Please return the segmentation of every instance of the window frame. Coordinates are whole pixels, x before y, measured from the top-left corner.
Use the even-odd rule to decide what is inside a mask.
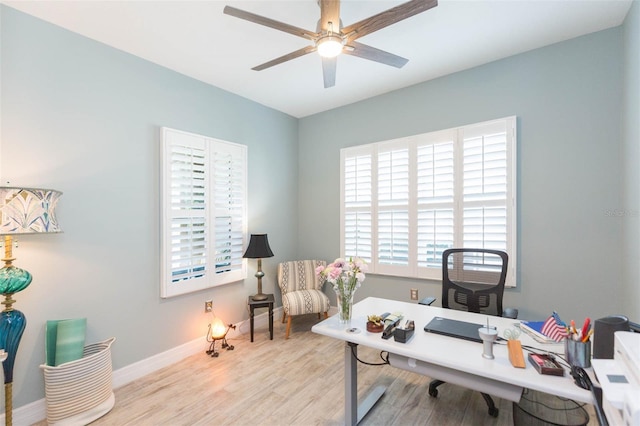
[[[246,146],[179,130],[161,127],[161,178],[160,199],[161,221],[161,298],[167,298],[243,280],[247,277],[246,259],[241,258],[247,238],[247,194],[248,150]],[[192,163],[183,160],[183,168],[172,174],[172,152],[188,149],[202,154]],[[171,196],[176,193],[171,184],[186,183],[180,175],[198,168],[197,184],[203,187],[188,186],[189,192],[180,191],[181,197]],[[200,261],[203,265],[201,274],[198,266],[179,267],[188,272],[180,279],[175,279],[178,259],[171,254],[179,250],[185,262]],[[230,225],[221,231],[216,228],[220,218],[226,218]],[[224,246],[225,266],[220,269],[220,254],[215,251]],[[199,230],[199,238],[192,238],[195,234],[190,217],[195,217]],[[185,207],[186,198],[197,192],[198,200]],[[190,251],[199,251],[205,253],[199,256],[184,254]],[[183,225],[178,234],[174,231],[179,224]],[[178,208],[171,206],[176,200],[180,201]],[[223,173],[215,176],[222,166]],[[188,250],[197,245],[197,250]]]
[[[418,151],[421,147],[452,142],[453,180],[453,197],[429,204],[435,207],[439,205],[452,211],[453,247],[464,247],[463,211],[475,205],[484,212],[492,206],[503,212],[506,243],[502,249],[509,254],[509,262],[506,287],[516,287],[517,253],[517,116],[503,118],[401,138],[344,148],[340,152],[340,257],[359,256],[369,260],[369,273],[384,275],[438,280],[442,279],[441,260],[430,264],[435,266],[419,265],[419,254],[427,250],[419,250],[419,213],[425,214],[425,202],[419,202],[418,185]],[[382,152],[404,148],[409,150],[408,178],[409,194],[405,202],[408,210],[407,251],[408,260],[406,264],[386,264],[380,260],[380,212],[391,207],[380,206],[379,169],[379,157]],[[496,134],[503,135],[507,146],[503,149],[506,172],[505,193],[504,199],[469,201],[464,201],[464,157],[465,139],[469,145],[474,136],[483,136],[483,143],[495,128],[504,129]],[[347,170],[347,162],[359,157],[362,165],[369,157],[368,167],[362,166],[362,175],[354,178],[354,169]],[[370,217],[370,228],[362,232],[367,238],[361,238],[360,224],[354,225],[353,219],[356,211],[363,217]],[[353,205],[354,193],[371,200],[368,205],[363,204],[356,208],[348,205]],[[354,248],[354,241],[370,241],[369,246]],[[481,236],[486,239],[490,233],[483,229]],[[483,248],[497,248],[486,242]]]

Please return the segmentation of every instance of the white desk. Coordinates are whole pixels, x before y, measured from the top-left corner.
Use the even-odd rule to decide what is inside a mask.
[[[486,324],[487,316],[483,315],[378,298],[367,298],[353,306],[353,318],[350,327],[359,329],[359,333],[351,333],[339,323],[337,314],[317,324],[311,330],[316,333],[345,341],[345,424],[356,425],[384,393],[385,387],[379,386],[357,407],[357,362],[352,354],[357,354],[357,344],[389,352],[391,365],[448,382],[517,402],[520,398],[523,387],[588,403],[594,403],[591,393],[575,385],[566,368],[564,377],[539,374],[526,359],[526,369],[514,368],[509,361],[506,345],[494,345],[495,360],[489,360],[482,357],[482,344],[425,332],[422,328],[435,316],[482,324]],[[393,338],[386,340],[381,338],[381,333],[370,333],[366,331],[367,315],[380,314],[385,312],[402,312],[405,319],[414,320],[416,329],[413,337],[406,344],[395,342]],[[539,344],[523,332],[520,336],[521,344],[563,354],[563,344]],[[500,337],[506,329],[512,328],[519,320],[489,316],[490,326],[497,326]]]

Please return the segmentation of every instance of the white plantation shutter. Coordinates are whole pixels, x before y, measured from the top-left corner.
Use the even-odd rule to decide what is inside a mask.
[[[506,251],[507,247],[508,218],[507,199],[509,195],[508,180],[508,151],[507,130],[505,124],[500,122],[494,122],[462,128],[463,182],[463,235],[465,247],[494,249]]]
[[[453,247],[454,237],[454,146],[456,132],[447,131],[423,136],[418,143],[416,160],[417,164],[417,238],[418,268],[424,272],[426,268],[437,269],[441,268],[441,258],[443,250]]]
[[[418,257],[417,262],[419,267],[424,268],[433,268],[437,269],[441,268],[442,262],[442,254],[445,249],[453,247],[454,243],[454,220],[453,209],[423,209],[418,212],[418,221],[417,225],[418,231]]]
[[[162,187],[161,191],[162,223],[162,274],[161,297],[169,297],[243,279],[247,275],[242,258],[242,250],[246,226],[246,147],[171,129],[162,128]]]
[[[343,253],[344,258],[359,257],[370,263],[372,259],[372,216],[373,172],[372,151],[366,149],[362,150],[354,149],[349,157],[342,158],[343,165],[341,169],[343,186],[341,186],[342,212],[341,229]]]
[[[362,155],[356,155],[345,160],[344,174],[344,193],[346,205],[352,208],[363,207],[370,207],[372,198],[372,155],[369,153]]]
[[[215,209],[215,230],[214,234],[215,246],[215,276],[213,280],[215,284],[235,281],[243,279],[243,262],[242,258],[244,245],[246,201],[246,150],[243,146],[226,143],[222,144],[213,144],[213,181],[213,194]]]
[[[407,143],[392,142],[387,144],[380,144],[377,152],[378,166],[377,172],[378,178],[377,196],[378,206],[378,216],[377,227],[378,245],[377,257],[379,269],[381,273],[387,272],[391,274],[396,274],[409,264],[409,183],[409,148]]]
[[[207,196],[205,189],[208,174],[205,168],[206,154],[202,140],[195,138],[184,139],[183,144],[176,144],[169,146],[169,165],[171,173],[169,208],[170,236],[169,243],[171,252],[170,267],[170,275],[173,282],[192,279],[202,279],[207,272],[207,233],[208,225],[204,207],[207,202]]]
[[[407,208],[399,210],[385,210],[379,212],[378,227],[378,262],[382,265],[408,265],[409,259],[409,216]]]
[[[359,257],[370,263],[372,258],[372,221],[371,212],[365,211],[361,212],[357,211],[348,211],[344,217],[344,225],[345,229],[344,238],[344,243],[345,257]]]
[[[502,119],[390,141],[342,149],[341,154],[342,175],[341,256],[346,257],[358,255],[370,261],[370,272],[391,275],[441,279],[441,253],[448,248],[459,247],[500,249],[510,254],[507,286],[515,286],[516,254],[515,168],[516,162],[516,118],[510,117]]]
[[[493,249],[505,251],[507,248],[507,215],[505,207],[492,207],[490,208],[482,207],[476,208],[465,208],[463,214],[463,236],[464,247]]]

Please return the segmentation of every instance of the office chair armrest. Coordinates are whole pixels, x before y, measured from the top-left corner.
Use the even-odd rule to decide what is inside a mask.
[[[516,308],[512,308],[506,307],[508,308],[504,308],[502,316],[506,318],[517,319],[518,315],[518,311]]]
[[[437,299],[434,297],[429,296],[431,297],[426,297],[419,301],[418,303],[422,305],[430,305]]]

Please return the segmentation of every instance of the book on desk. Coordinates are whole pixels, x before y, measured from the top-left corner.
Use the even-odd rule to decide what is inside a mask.
[[[529,335],[533,338],[540,343],[557,343],[555,340],[545,335],[541,331],[545,321],[520,321],[520,329]]]

